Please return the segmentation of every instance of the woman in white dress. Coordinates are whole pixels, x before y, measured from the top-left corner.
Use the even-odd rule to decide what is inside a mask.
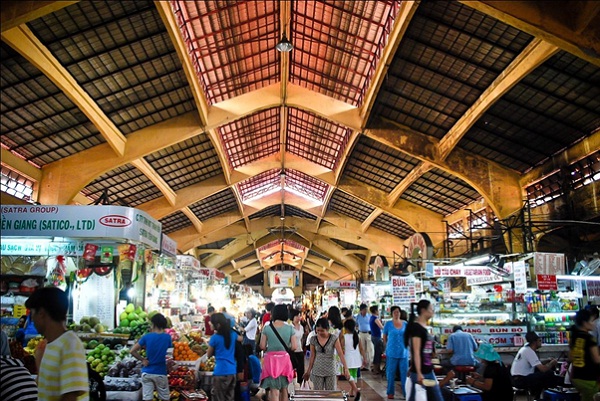
[[[349,395],[352,397],[356,396],[355,401],[360,400],[360,389],[357,387],[358,371],[363,365],[364,357],[364,351],[360,343],[358,334],[356,330],[356,321],[353,319],[349,319],[344,322],[344,334],[340,337],[341,345],[344,351],[344,355],[350,376],[349,381],[351,388]]]

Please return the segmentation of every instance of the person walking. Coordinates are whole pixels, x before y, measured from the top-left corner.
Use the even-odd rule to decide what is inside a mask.
[[[357,322],[359,334],[359,339],[361,346],[364,351],[365,356],[364,363],[364,369],[370,370],[373,357],[373,344],[371,340],[370,321],[370,316],[367,305],[363,303],[359,308],[359,313],[354,317]]]
[[[207,358],[215,355],[215,364],[213,374],[213,384],[211,401],[230,401],[234,399],[237,367],[235,354],[236,342],[243,339],[232,329],[230,320],[223,313],[214,313],[211,317],[211,322],[216,333],[210,338],[206,354]]]
[[[256,335],[258,327],[258,322],[254,310],[250,309],[245,312],[245,316],[248,320],[248,321],[244,328],[243,345],[251,345],[254,351],[256,347]]]
[[[81,341],[73,331],[68,331],[66,327],[66,321],[69,304],[68,295],[58,287],[43,287],[32,293],[25,303],[26,308],[31,310],[30,317],[37,331],[46,338],[36,347],[35,356],[38,369],[38,397],[40,401],[69,400],[85,401],[89,400],[89,392],[88,371],[85,350]]]
[[[142,362],[142,377],[143,401],[150,401],[154,399],[154,391],[156,390],[159,399],[166,401],[170,399],[170,393],[167,374],[166,359],[167,350],[173,346],[171,336],[165,332],[167,321],[163,314],[157,313],[150,320],[150,332],[142,336],[138,342],[131,348],[130,353],[133,357]],[[146,358],[142,357],[139,352],[142,348],[146,349]]]
[[[310,338],[310,354],[309,365],[303,376],[303,380],[312,380],[315,390],[336,390],[336,381],[337,369],[334,356],[335,352],[339,355],[346,379],[350,379],[350,376],[342,348],[338,337],[330,331],[329,321],[325,318],[319,318],[315,325],[315,330],[316,334]]]
[[[594,327],[594,321],[595,317],[590,310],[583,309],[577,312],[575,319],[575,324],[571,330],[570,347],[570,351],[569,355],[572,362],[572,382],[579,392],[581,397],[581,401],[593,401],[594,395],[600,391],[600,353],[598,344],[590,333]]]
[[[263,328],[260,342],[260,348],[266,351],[264,358],[263,369],[261,375],[261,388],[269,391],[269,401],[288,401],[288,385],[293,382],[294,375],[294,371],[290,355],[285,348],[295,351],[298,347],[294,333],[294,328],[285,322],[289,319],[288,310],[286,305],[275,305],[272,310],[271,315],[271,323],[267,325]]]
[[[344,323],[344,334],[340,338],[341,345],[344,352],[344,356],[347,364],[350,377],[349,381],[351,388],[349,395],[352,397],[356,397],[355,401],[360,400],[360,390],[357,386],[358,376],[358,371],[363,366],[364,356],[364,351],[360,344],[358,333],[356,330],[356,321],[353,319],[347,319]]]
[[[387,322],[384,326],[383,331],[383,343],[385,348],[386,358],[387,398],[393,400],[395,392],[395,383],[396,373],[399,371],[403,397],[406,397],[405,385],[408,371],[408,350],[404,342],[404,337],[407,323],[401,319],[401,308],[397,306],[392,306],[390,310],[392,315],[392,320]]]
[[[408,324],[405,330],[404,339],[405,346],[409,348],[411,357],[410,364],[410,380],[413,388],[417,384],[424,385],[424,380],[427,379],[437,382],[433,369],[433,364],[432,360],[435,353],[434,340],[427,330],[428,322],[433,316],[434,312],[433,304],[428,300],[423,299],[416,303],[411,303],[411,311]],[[427,388],[429,401],[443,401],[443,399],[440,388],[437,384]]]
[[[373,346],[374,352],[373,361],[373,373],[377,374],[381,374],[381,361],[383,350],[383,346],[382,333],[383,325],[379,317],[379,310],[377,305],[374,305],[369,308],[371,315],[369,323],[370,325],[371,339]]]
[[[293,356],[295,360],[296,373],[297,377],[301,377],[304,375],[305,365],[304,367],[305,362],[303,346],[303,341],[305,334],[305,330],[302,324],[301,319],[301,312],[297,309],[292,309],[290,312],[290,316],[294,330],[294,335],[296,339],[296,347],[293,351]]]

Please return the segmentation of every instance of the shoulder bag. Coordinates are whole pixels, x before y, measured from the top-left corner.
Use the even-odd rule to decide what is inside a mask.
[[[276,329],[273,325],[273,323],[272,322],[269,326],[275,334],[278,339],[290,357],[291,362],[294,370],[297,370],[297,362],[294,354],[285,343]]]

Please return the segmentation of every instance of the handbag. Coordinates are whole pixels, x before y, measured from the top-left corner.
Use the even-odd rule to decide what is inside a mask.
[[[269,326],[275,334],[278,339],[285,349],[289,356],[294,370],[297,370],[297,362],[293,353],[285,343],[276,329],[271,324],[267,326]]]

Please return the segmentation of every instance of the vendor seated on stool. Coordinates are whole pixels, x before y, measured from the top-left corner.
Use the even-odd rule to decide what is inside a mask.
[[[500,356],[491,344],[487,343],[481,343],[475,355],[476,357],[480,359],[483,366],[483,375],[474,372],[466,378],[466,383],[471,386],[482,391],[482,401],[510,401],[513,397],[513,392],[510,372],[507,367],[503,364]]]
[[[511,372],[514,387],[521,389],[528,389],[536,400],[539,398],[542,391],[547,388],[551,388],[562,384],[563,378],[554,374],[553,370],[557,364],[557,359],[552,359],[543,365],[536,352],[542,347],[542,339],[534,332],[528,332],[526,335],[527,344],[520,349],[515,358],[511,367]]]
[[[450,335],[445,349],[452,355],[449,362],[447,360],[444,364],[445,367],[450,369],[461,366],[476,367],[478,364],[474,356],[474,352],[479,347],[471,334],[463,331],[461,325],[455,325],[453,328],[453,334]],[[460,379],[465,379],[461,375],[459,374]],[[460,369],[454,369],[455,371],[460,372]]]

